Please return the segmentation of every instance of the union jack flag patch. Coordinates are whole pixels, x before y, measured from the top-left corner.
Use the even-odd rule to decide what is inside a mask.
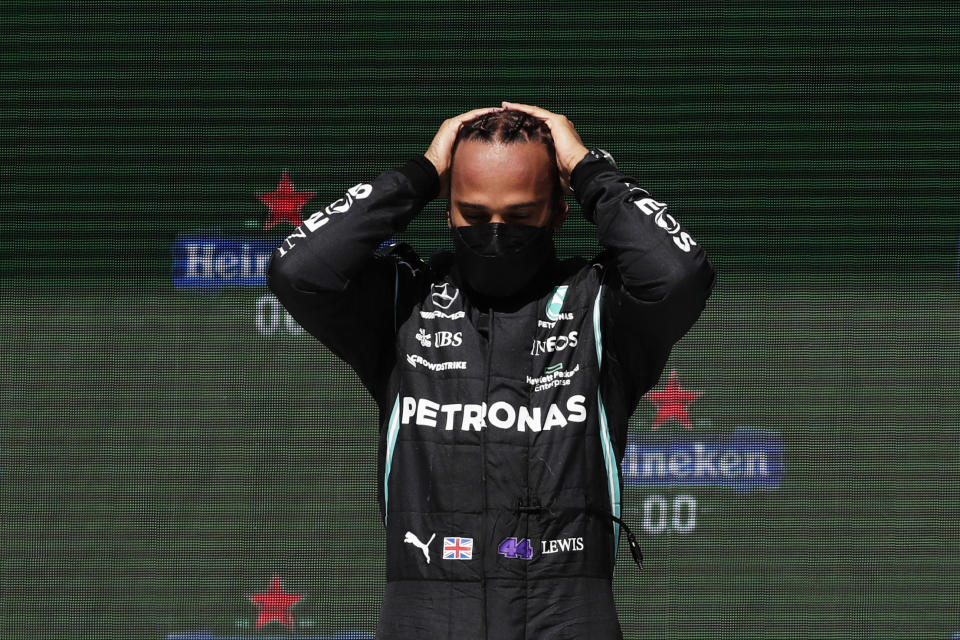
[[[443,559],[464,560],[468,560],[472,559],[473,543],[473,538],[449,537],[444,537],[443,542]]]

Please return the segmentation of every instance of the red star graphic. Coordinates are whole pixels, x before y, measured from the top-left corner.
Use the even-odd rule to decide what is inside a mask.
[[[650,391],[645,395],[657,408],[657,414],[650,429],[655,430],[662,424],[671,418],[682,424],[687,429],[691,429],[692,425],[688,410],[691,403],[703,395],[703,392],[687,391],[682,389],[679,384],[676,370],[672,370],[667,386],[662,391]]]
[[[254,594],[247,597],[260,609],[256,624],[257,629],[275,620],[292,629],[294,625],[293,617],[289,609],[301,599],[303,598],[303,594],[285,593],[278,575],[275,575],[271,580],[269,589],[265,593]]]
[[[268,230],[281,221],[286,220],[295,226],[301,225],[299,214],[305,204],[314,197],[315,192],[296,192],[286,169],[275,191],[258,193],[257,197],[270,208],[270,216],[264,225],[264,230]]]

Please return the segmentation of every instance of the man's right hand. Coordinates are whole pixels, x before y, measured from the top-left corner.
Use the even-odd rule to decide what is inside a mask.
[[[449,172],[452,148],[460,127],[464,123],[487,113],[502,110],[502,107],[490,107],[472,110],[444,121],[435,136],[430,146],[424,155],[436,168],[440,181],[439,197],[446,197],[449,193]]]

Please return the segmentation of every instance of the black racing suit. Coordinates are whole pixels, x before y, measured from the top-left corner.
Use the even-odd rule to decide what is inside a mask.
[[[386,533],[386,586],[377,633],[378,639],[503,639],[621,638],[611,585],[621,527],[610,517],[620,515],[621,471],[629,417],[643,394],[658,382],[672,347],[697,320],[715,283],[715,271],[703,250],[665,208],[614,166],[607,153],[593,149],[580,161],[571,176],[573,190],[605,250],[594,259],[552,260],[522,292],[507,300],[482,300],[464,283],[450,252],[436,252],[426,264],[405,244],[382,245],[409,222],[439,192],[437,172],[423,156],[350,189],[344,197],[304,221],[275,251],[268,267],[267,284],[297,322],[353,368],[380,408],[378,496]]]

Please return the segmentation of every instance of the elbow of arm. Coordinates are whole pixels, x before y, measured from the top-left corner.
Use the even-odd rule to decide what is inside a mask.
[[[707,260],[693,268],[685,268],[672,271],[653,282],[647,282],[641,290],[635,291],[625,282],[627,292],[640,306],[637,310],[641,312],[646,319],[643,323],[671,344],[683,337],[696,322],[704,310],[716,279],[716,273]]]
[[[705,259],[694,264],[675,262],[653,279],[638,280],[630,277],[628,273],[623,274],[623,284],[632,297],[641,302],[651,304],[666,304],[669,300],[701,298],[705,301],[710,295],[716,279],[716,273],[710,261]]]
[[[313,261],[308,265],[301,262],[289,262],[289,256],[281,256],[276,250],[272,255],[266,270],[266,283],[268,287],[281,301],[284,295],[291,292],[303,293],[340,292],[346,287],[347,281],[339,276],[334,270],[317,261]]]
[[[269,290],[282,300],[284,292],[289,290],[293,285],[294,281],[294,274],[289,270],[284,268],[282,257],[277,250],[272,255],[268,263],[265,273],[266,284]]]

